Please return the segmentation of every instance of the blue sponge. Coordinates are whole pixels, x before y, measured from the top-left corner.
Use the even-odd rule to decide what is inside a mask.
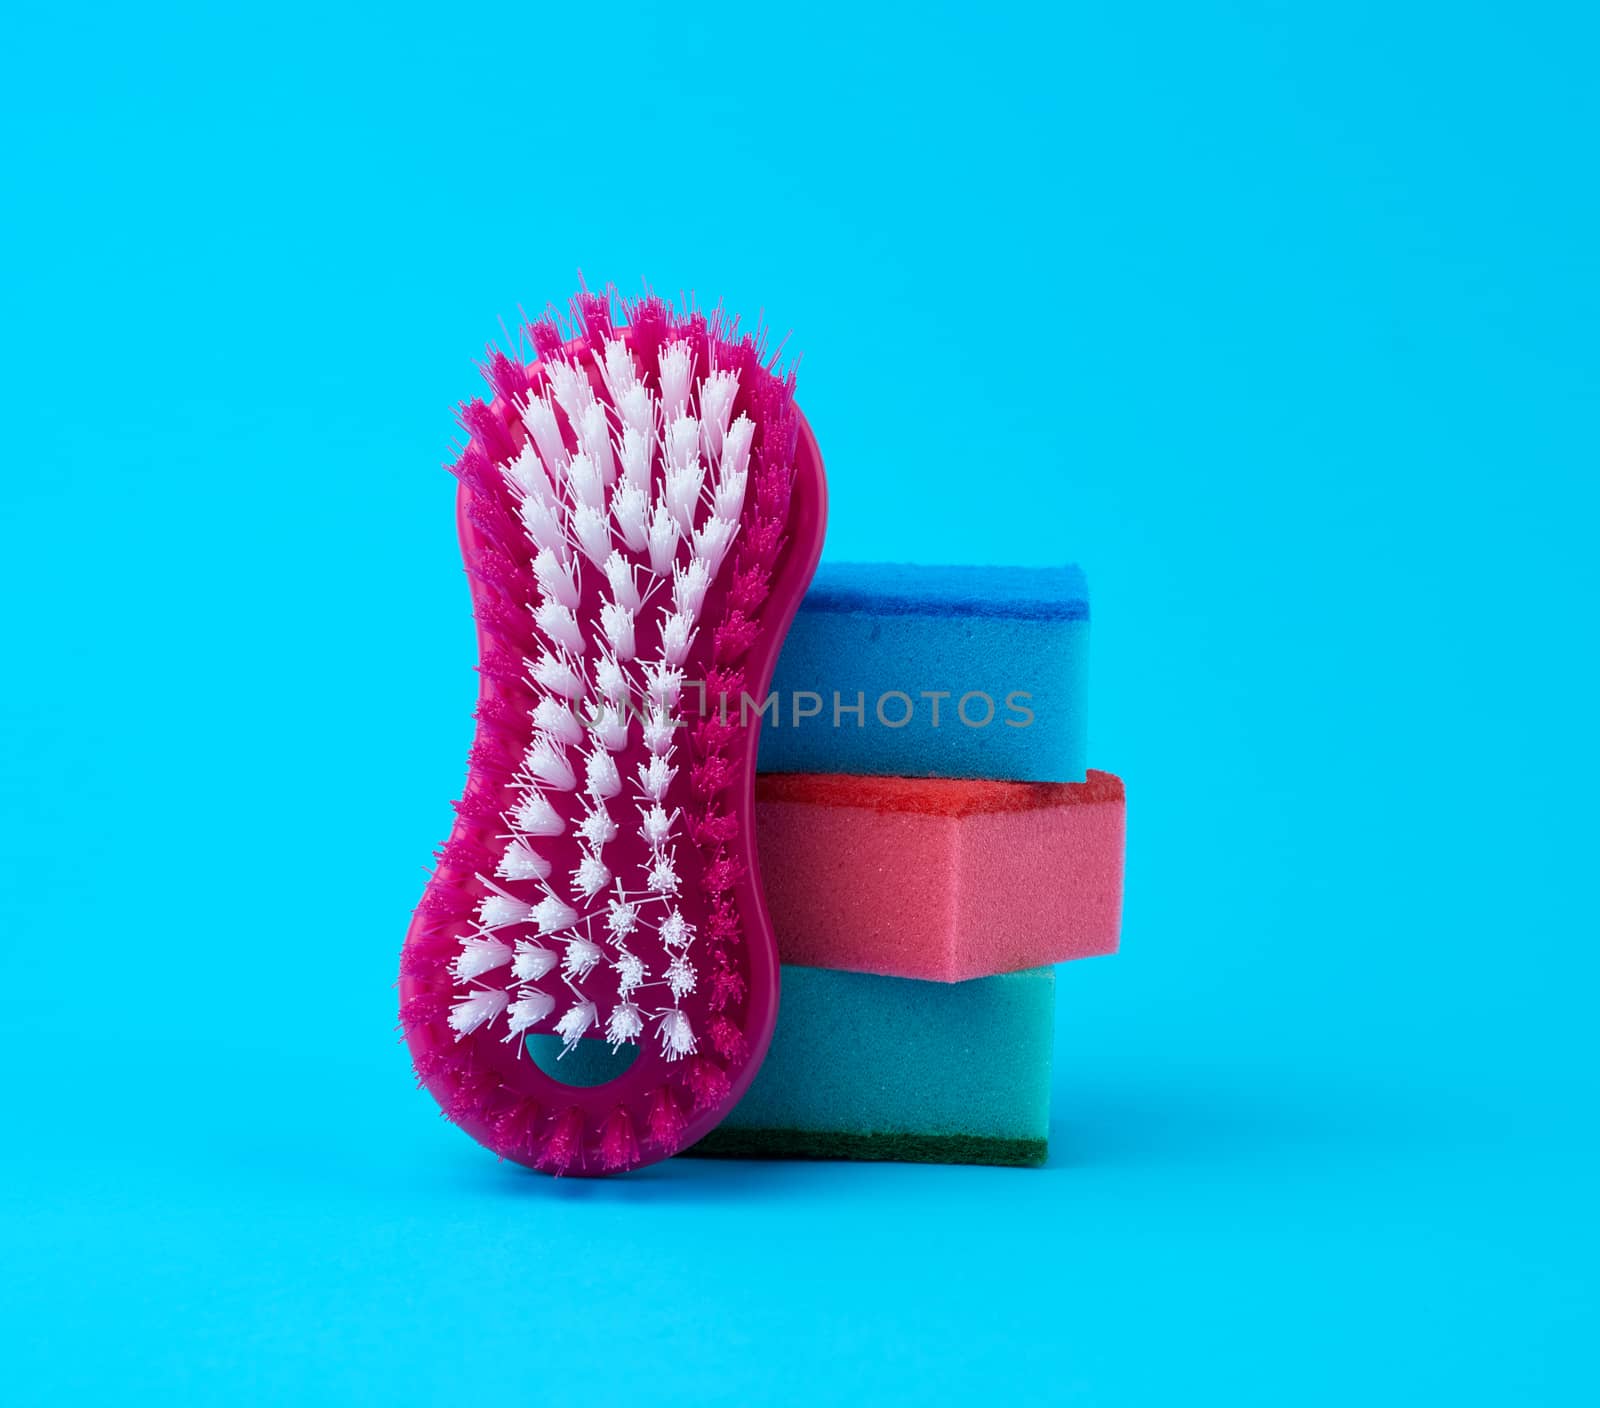
[[[1067,782],[1085,778],[1089,606],[1086,581],[1077,566],[1042,569],[823,563],[799,609],[780,656],[772,686],[776,699],[763,718],[758,767],[765,772],[806,772]]]

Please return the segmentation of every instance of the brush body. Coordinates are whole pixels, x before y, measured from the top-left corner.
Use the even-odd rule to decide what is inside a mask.
[[[778,960],[755,861],[752,795],[759,711],[783,637],[821,553],[826,488],[816,443],[793,401],[793,382],[762,362],[758,345],[715,316],[680,315],[653,297],[625,306],[626,324],[613,320],[610,299],[580,296],[573,337],[551,319],[529,328],[539,358],[528,365],[494,354],[485,370],[494,395],[461,410],[470,441],[457,464],[459,530],[479,627],[479,722],[457,821],[407,935],[401,960],[401,1019],[418,1074],[451,1120],[500,1155],[553,1173],[606,1174],[664,1158],[709,1132],[746,1089],[769,1044],[778,998]],[[530,1059],[527,1037],[557,1037],[565,1050],[601,1037],[634,1061],[602,1086],[567,1082]]]

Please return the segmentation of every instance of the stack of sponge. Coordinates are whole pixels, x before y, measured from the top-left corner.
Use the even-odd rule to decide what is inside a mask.
[[[778,1026],[766,1061],[741,1103],[695,1151],[702,1154],[1036,1164],[1047,1157],[1056,963],[1115,950],[1121,911],[1124,799],[1118,778],[1085,769],[1089,597],[1079,569],[933,568],[825,564],[804,601],[781,654],[763,727],[757,788],[757,837],[765,892],[784,966]]]

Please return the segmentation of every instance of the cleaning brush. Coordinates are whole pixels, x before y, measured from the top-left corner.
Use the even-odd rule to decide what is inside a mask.
[[[820,454],[794,399],[794,374],[722,313],[677,309],[651,295],[623,302],[608,288],[528,325],[532,362],[491,350],[483,369],[492,395],[460,408],[468,441],[455,464],[459,533],[476,615],[480,660],[476,735],[455,825],[408,931],[401,959],[401,1022],[418,1075],[452,1121],[500,1155],[558,1175],[616,1172],[667,1157],[707,1134],[746,1090],[768,1046],[778,1005],[778,957],[755,862],[753,788],[760,709],[782,641],[821,554],[827,499]],[[540,1065],[526,1048],[529,1035],[559,1038],[562,1055],[599,1040],[633,1061],[601,1085],[562,1081],[560,1057]]]

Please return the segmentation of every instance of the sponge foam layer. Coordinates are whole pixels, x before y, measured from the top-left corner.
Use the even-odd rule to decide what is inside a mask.
[[[784,963],[951,983],[1115,951],[1120,931],[1124,830],[1124,792],[1119,778],[1093,771],[1085,782],[1052,784],[800,774],[759,776],[756,783],[757,842],[767,903]]]
[[[957,984],[941,984],[785,965],[779,1021],[767,1058],[745,1098],[693,1153],[1029,1164],[1043,1162],[1047,1149],[1054,998],[1054,971],[1044,968]]]
[[[826,563],[820,568],[790,629],[773,678],[777,717],[764,716],[760,747],[760,770],[1045,781],[1082,779],[1085,769],[1089,603],[1083,574],[1075,567],[1038,569]]]

